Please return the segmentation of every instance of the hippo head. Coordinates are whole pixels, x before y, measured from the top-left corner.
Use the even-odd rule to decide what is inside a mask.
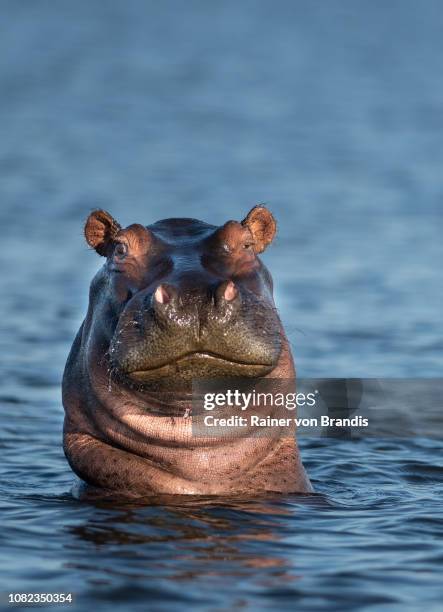
[[[281,327],[272,296],[272,278],[258,256],[273,240],[276,230],[274,218],[264,206],[255,206],[242,222],[230,221],[218,227],[190,218],[166,219],[148,226],[133,224],[124,229],[104,210],[91,212],[85,226],[86,242],[107,260],[91,283],[89,312],[85,323],[88,336],[95,348],[94,355],[107,360],[112,376],[134,388],[169,389],[173,386],[188,390],[193,378],[256,377],[270,374],[278,362],[282,346]]]

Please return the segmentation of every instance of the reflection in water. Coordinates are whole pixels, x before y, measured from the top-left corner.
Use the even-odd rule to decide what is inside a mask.
[[[155,562],[155,576],[175,580],[191,580],[208,576],[240,576],[249,574],[249,568],[265,568],[272,571],[272,577],[287,581],[297,579],[292,562],[277,554],[270,554],[273,545],[278,545],[282,537],[277,527],[282,517],[290,517],[293,513],[273,499],[214,499],[202,497],[161,496],[149,501],[150,506],[144,507],[142,500],[135,504],[119,502],[121,507],[115,508],[115,501],[95,502],[94,506],[101,511],[83,524],[68,528],[69,533],[81,541],[80,548],[85,551],[84,542],[95,552],[100,550],[100,566],[94,561],[68,565],[86,573],[86,580],[96,581],[99,574],[103,578],[118,575],[133,578],[152,577],[153,569],[150,563]],[[164,544],[163,550],[173,550],[174,570],[167,558],[162,562],[155,556],[160,544]],[[307,503],[312,499],[321,499],[321,496],[306,496]],[[135,567],[131,569],[131,560],[135,562]],[[162,512],[153,511],[157,506]],[[118,559],[125,560],[120,565]]]

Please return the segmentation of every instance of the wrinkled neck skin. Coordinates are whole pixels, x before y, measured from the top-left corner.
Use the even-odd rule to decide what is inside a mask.
[[[192,396],[175,393],[161,393],[134,390],[111,377],[105,338],[93,341],[88,319],[78,333],[69,357],[63,381],[63,397],[66,413],[64,432],[64,450],[73,471],[90,485],[119,492],[125,495],[144,496],[159,494],[187,494],[216,495],[255,494],[266,491],[283,492],[308,492],[312,489],[300,459],[295,437],[276,437],[275,433],[267,435],[254,436],[250,429],[236,428],[224,438],[192,436],[192,419],[188,416]],[[276,367],[268,374],[268,378],[295,379],[293,360],[287,340],[282,330],[282,348]]]

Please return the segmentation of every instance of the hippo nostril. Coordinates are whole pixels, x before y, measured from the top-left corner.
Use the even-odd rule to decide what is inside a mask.
[[[164,285],[159,285],[156,290],[154,294],[154,297],[155,301],[161,304],[165,304],[169,303],[171,299],[171,295],[170,294]]]
[[[224,290],[223,296],[225,300],[229,302],[233,300],[237,297],[238,293],[238,289],[232,281],[229,281]]]
[[[227,280],[222,283],[217,287],[216,294],[216,302],[220,307],[224,304],[231,303],[237,303],[239,300],[239,291],[235,283],[231,280]]]
[[[152,297],[152,305],[157,309],[163,310],[162,309],[167,306],[177,306],[177,300],[178,296],[177,291],[174,286],[167,284],[162,283],[158,286],[155,291]]]

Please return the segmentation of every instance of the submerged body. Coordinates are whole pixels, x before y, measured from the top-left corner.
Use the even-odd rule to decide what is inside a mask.
[[[168,219],[147,227],[136,224],[123,230],[107,212],[91,212],[85,227],[86,241],[107,261],[91,283],[88,313],[76,337],[66,365],[63,382],[63,401],[65,409],[64,450],[73,471],[89,485],[129,495],[176,494],[253,494],[266,491],[304,492],[312,490],[299,456],[295,437],[256,436],[249,430],[231,437],[195,436],[192,430],[192,381],[197,378],[241,377],[253,381],[260,378],[295,379],[292,355],[273,301],[271,275],[257,256],[271,242],[275,232],[275,221],[265,207],[255,207],[242,223],[230,221],[220,228],[192,219]]]

